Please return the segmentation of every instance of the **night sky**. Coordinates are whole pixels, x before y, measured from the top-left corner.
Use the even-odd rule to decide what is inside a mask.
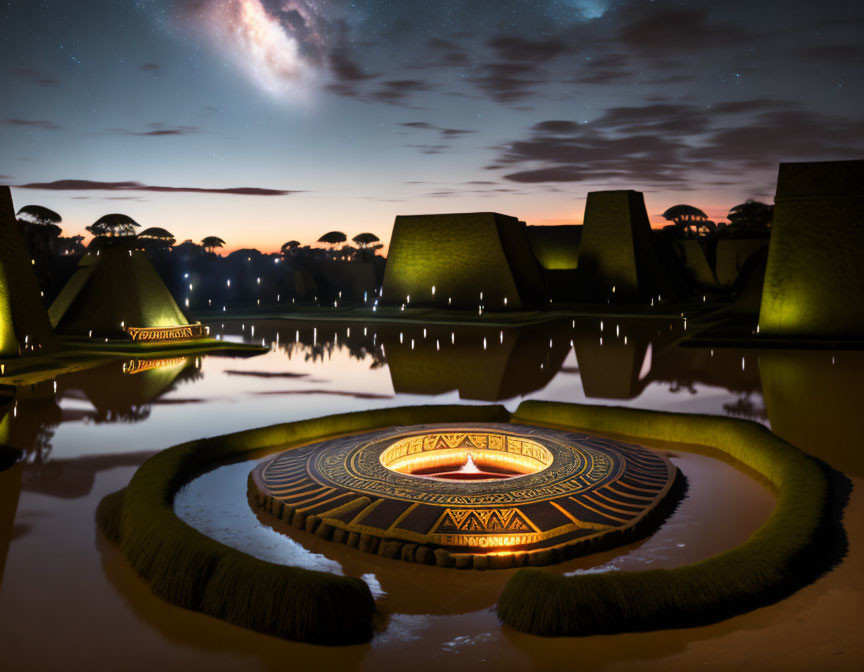
[[[12,185],[16,207],[36,202],[62,214],[64,235],[78,233],[103,214],[122,211],[147,226],[166,227],[180,240],[218,234],[232,249],[251,246],[270,252],[291,238],[310,243],[328,230],[373,231],[386,243],[396,214],[495,210],[535,224],[580,223],[587,191],[615,188],[642,190],[655,226],[663,209],[680,202],[696,205],[721,220],[730,207],[750,197],[771,202],[779,161],[863,158],[864,149],[864,2],[841,1],[455,0],[13,0],[0,5],[0,182]]]

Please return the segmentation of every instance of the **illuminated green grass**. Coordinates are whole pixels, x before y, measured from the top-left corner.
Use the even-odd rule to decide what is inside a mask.
[[[629,437],[707,446],[720,451],[766,478],[776,490],[778,499],[773,515],[744,544],[712,558],[676,569],[635,572],[609,572],[565,577],[533,569],[522,569],[508,582],[499,600],[498,614],[505,624],[525,632],[547,636],[570,636],[693,625],[722,618],[765,603],[791,586],[800,585],[801,572],[812,569],[813,553],[818,549],[828,493],[828,479],[821,464],[754,422],[717,417],[663,413],[629,409],[529,401],[521,404],[511,421],[555,425],[602,433],[625,434]]]
[[[375,604],[368,586],[362,580],[265,562],[210,539],[179,519],[173,509],[174,496],[183,485],[203,471],[229,461],[248,460],[324,437],[394,425],[450,421],[506,421],[509,415],[501,406],[418,406],[351,413],[279,425],[186,443],[160,452],[141,465],[126,488],[103,499],[97,512],[97,522],[105,537],[117,541],[130,564],[149,583],[154,593],[169,603],[215,616],[240,626],[289,639],[315,643],[344,644],[370,640]]]

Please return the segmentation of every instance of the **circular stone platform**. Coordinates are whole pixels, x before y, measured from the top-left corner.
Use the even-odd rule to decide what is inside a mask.
[[[328,440],[284,452],[253,469],[249,479],[249,504],[307,531],[381,555],[444,566],[491,568],[546,564],[628,541],[670,491],[677,470],[663,455],[638,446],[596,436],[553,429],[507,424],[442,424],[392,428]]]

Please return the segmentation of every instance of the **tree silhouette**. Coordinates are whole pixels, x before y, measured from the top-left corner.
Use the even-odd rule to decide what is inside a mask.
[[[285,243],[281,246],[281,253],[286,256],[294,253],[302,244],[296,240],[292,240]]]
[[[206,252],[211,253],[215,253],[215,248],[221,248],[225,245],[225,241],[220,238],[216,236],[209,236],[204,238],[201,242],[203,247]]]
[[[163,228],[159,227],[151,227],[144,230],[139,233],[137,239],[140,245],[146,248],[150,247],[163,249],[173,246],[176,241],[175,236]]]
[[[19,209],[17,213],[19,220],[31,225],[43,227],[52,232],[56,230],[55,236],[59,235],[62,231],[58,225],[63,219],[58,213],[48,208],[37,205],[26,205]]]
[[[334,245],[346,242],[347,238],[345,234],[341,232],[337,231],[330,231],[319,238],[318,242],[324,243],[328,245]]]
[[[106,214],[91,225],[85,228],[96,238],[113,237],[126,237],[135,235],[135,228],[141,226],[137,222],[127,215],[119,213]]]
[[[731,208],[727,216],[730,222],[730,227],[739,230],[749,230],[754,231],[770,229],[773,218],[773,206],[749,199],[747,201]]]
[[[685,236],[692,235],[694,236],[707,235],[715,230],[716,226],[712,221],[708,220],[707,214],[696,207],[684,204],[678,204],[667,209],[662,216],[668,221],[673,222],[673,227]]]
[[[380,240],[375,234],[369,233],[360,233],[352,238],[352,241],[356,244],[362,249],[366,248],[370,245],[379,241]]]

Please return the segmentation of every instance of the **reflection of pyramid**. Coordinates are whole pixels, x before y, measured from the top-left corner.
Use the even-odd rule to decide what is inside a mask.
[[[515,218],[495,213],[461,213],[457,214],[398,216],[395,222],[384,276],[382,300],[390,304],[402,304],[409,295],[411,304],[459,307],[476,310],[481,302],[490,310],[499,310],[505,307],[515,309],[540,306],[544,294],[539,266],[530,248],[524,225]]]
[[[585,211],[578,265],[579,290],[583,299],[607,301],[644,299],[664,293],[671,298],[673,287],[657,256],[642,193],[634,191],[603,191],[588,193]]]
[[[864,161],[780,164],[773,223],[759,319],[760,334],[824,338],[860,338],[864,336],[864,189]]]
[[[401,393],[435,395],[457,390],[461,398],[486,401],[497,401],[525,395],[546,386],[560,369],[569,350],[569,342],[564,335],[552,337],[549,326],[537,328],[528,327],[517,330],[508,329],[504,331],[488,329],[460,330],[451,345],[451,328],[429,327],[427,339],[409,330],[401,342],[390,333],[384,341],[388,367],[395,391]]]
[[[181,373],[185,370],[192,360],[188,358],[178,358],[170,360],[160,360],[164,365],[142,370],[132,375],[125,373],[122,368],[115,363],[70,374],[61,378],[60,396],[67,394],[71,390],[81,390],[95,407],[100,417],[134,419],[136,412],[170,390]]]
[[[651,357],[646,351],[651,341],[631,334],[626,343],[621,339],[606,337],[602,345],[600,336],[581,333],[574,337],[574,345],[584,392],[587,398],[629,399],[638,395],[648,382],[646,376],[640,376],[644,367],[651,367]]]
[[[49,316],[58,333],[63,335],[88,336],[92,330],[93,337],[128,338],[123,327],[165,327],[188,324],[187,320],[152,265],[145,253],[118,247],[103,248],[96,257],[91,251],[83,259],[78,269],[50,307]]]
[[[31,349],[42,352],[56,348],[57,342],[42,303],[38,283],[33,271],[26,245],[17,225],[9,187],[0,186],[0,357],[18,356],[19,352]]]

